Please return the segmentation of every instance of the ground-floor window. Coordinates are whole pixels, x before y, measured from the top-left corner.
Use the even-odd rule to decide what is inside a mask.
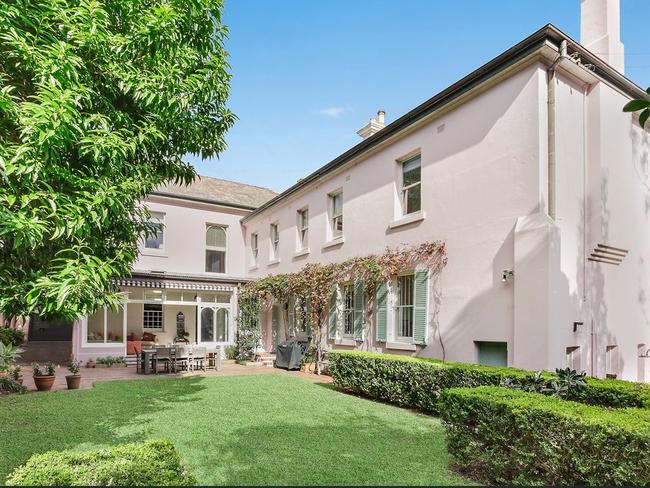
[[[342,290],[343,304],[343,335],[346,337],[354,336],[354,285],[345,285]]]
[[[414,310],[414,274],[398,276],[397,281],[397,334],[398,340],[413,338]]]
[[[579,372],[581,371],[581,360],[580,347],[578,346],[566,347],[566,365],[567,367]]]
[[[228,311],[224,308],[218,308],[206,307],[201,310],[200,317],[201,322],[200,331],[200,342],[228,342]]]
[[[619,374],[619,354],[617,345],[610,345],[606,347],[606,377],[616,378]]]
[[[154,304],[149,303],[145,303],[143,310],[143,328],[146,329],[163,330],[163,305],[158,303]]]
[[[120,307],[116,310],[105,308],[99,309],[95,314],[88,316],[86,324],[86,343],[100,344],[123,343],[124,339],[124,332],[125,320],[123,307]]]
[[[477,358],[479,364],[501,367],[507,367],[507,342],[478,341],[474,341],[477,349]]]

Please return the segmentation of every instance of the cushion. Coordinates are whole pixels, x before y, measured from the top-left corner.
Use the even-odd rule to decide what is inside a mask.
[[[148,332],[144,332],[142,336],[142,340],[151,342],[155,341],[156,335],[152,333]]]

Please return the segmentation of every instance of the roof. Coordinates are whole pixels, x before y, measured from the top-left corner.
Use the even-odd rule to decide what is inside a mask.
[[[547,24],[527,38],[402,116],[373,135],[365,139],[358,144],[304,178],[283,192],[277,195],[243,218],[242,223],[247,221],[318,179],[342,166],[372,149],[397,133],[453,101],[473,88],[494,76],[513,64],[545,46],[549,42],[558,47],[562,41],[567,40],[569,54],[578,53],[583,62],[593,65],[593,72],[623,92],[634,98],[647,96],[644,90],[553,25]]]
[[[259,207],[277,195],[272,189],[205,176],[198,176],[193,183],[189,185],[165,184],[154,191],[153,195],[165,196],[203,202],[218,204],[251,210]]]

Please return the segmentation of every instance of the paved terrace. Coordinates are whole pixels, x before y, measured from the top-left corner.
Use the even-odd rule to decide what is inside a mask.
[[[163,373],[146,375],[137,373],[135,365],[126,367],[117,365],[107,368],[81,368],[80,372],[82,379],[80,389],[87,389],[92,388],[95,382],[102,381],[125,380],[147,380],[159,378],[179,378],[191,376],[198,376],[213,377],[280,373],[305,378],[316,382],[331,383],[333,379],[329,376],[312,374],[299,371],[288,371],[276,368],[260,366],[250,363],[246,366],[235,364],[225,363],[219,371],[212,370],[176,373]],[[70,373],[63,367],[58,367],[55,382],[51,391],[67,390],[67,386],[65,376]],[[27,387],[29,392],[36,392],[30,365],[21,365],[23,376],[23,384]]]

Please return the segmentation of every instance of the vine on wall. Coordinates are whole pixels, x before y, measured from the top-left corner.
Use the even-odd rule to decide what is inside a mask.
[[[447,263],[446,247],[444,242],[434,241],[419,244],[386,249],[384,253],[352,258],[340,263],[320,264],[308,264],[298,272],[285,274],[272,275],[244,285],[240,294],[240,323],[249,323],[254,320],[250,313],[259,313],[259,309],[269,309],[275,304],[287,304],[291,296],[299,303],[309,305],[305,307],[296,307],[297,320],[308,320],[311,325],[312,337],[311,345],[316,351],[318,373],[319,372],[327,336],[328,309],[333,286],[360,281],[364,283],[366,302],[366,317],[370,317],[374,306],[375,289],[378,285],[389,281],[402,271],[413,269],[429,269],[430,279],[434,280]]]

